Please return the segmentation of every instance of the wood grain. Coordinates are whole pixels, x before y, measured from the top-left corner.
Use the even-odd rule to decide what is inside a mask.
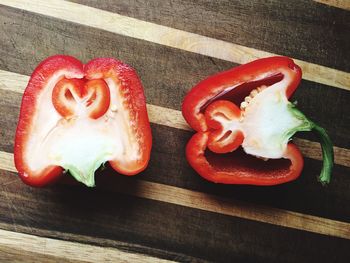
[[[34,252],[30,252],[22,250],[17,247],[13,248],[15,247],[0,246],[0,260],[1,262],[12,263],[17,263],[21,262],[32,263],[42,262],[49,263],[58,263],[62,262],[73,263],[78,263],[87,262],[85,261],[80,261],[63,258],[52,256],[50,256],[46,254],[39,254]]]
[[[154,105],[161,105],[167,108],[180,109],[181,99],[189,88],[197,82],[209,75],[233,66],[232,63],[206,57],[196,54],[114,34],[96,29],[11,8],[1,7],[0,28],[5,33],[0,40],[0,45],[4,47],[1,57],[8,57],[6,61],[0,61],[0,68],[29,75],[41,60],[52,54],[65,53],[73,55],[85,62],[95,57],[104,56],[113,56],[121,59],[135,67],[143,82],[148,102]],[[350,217],[350,209],[344,209],[350,202],[350,197],[347,187],[349,169],[336,166],[331,186],[321,189],[315,178],[319,174],[321,163],[306,158],[304,172],[298,180],[292,183],[278,187],[266,188],[215,185],[205,182],[189,167],[184,156],[184,147],[192,133],[157,125],[152,125],[155,141],[150,165],[144,175],[147,180],[208,193],[261,204],[348,222]],[[299,101],[299,108],[314,120],[320,121],[323,126],[328,129],[335,144],[344,148],[350,148],[347,132],[350,122],[348,111],[350,95],[346,90],[336,89],[304,80],[294,97]],[[1,113],[0,124],[8,129],[1,129],[1,150],[9,152],[13,151],[13,140],[20,103],[20,94],[0,90]],[[306,137],[311,140],[318,140],[312,137]],[[328,107],[321,107],[321,105],[331,105]]]
[[[14,164],[14,160],[13,155],[12,153],[8,153],[0,151],[1,169],[8,171],[17,173],[17,171]]]
[[[313,67],[304,69],[310,74],[320,65],[326,66],[326,74],[334,69],[347,84],[350,67],[348,60],[350,54],[349,45],[350,13],[345,10],[334,8],[311,1],[225,1],[214,2],[203,0],[194,2],[182,0],[146,1],[74,0],[82,5],[57,0],[46,2],[42,0],[35,2],[23,1],[0,1],[0,99],[0,158],[0,200],[0,240],[7,242],[1,231],[22,232],[36,237],[58,241],[57,250],[64,251],[61,240],[115,251],[154,259],[159,258],[183,262],[200,262],[207,260],[218,262],[310,262],[343,262],[350,257],[349,243],[350,205],[349,131],[350,127],[349,88],[334,88],[332,78],[327,85],[314,81],[303,80],[294,97],[299,103],[299,107],[306,115],[326,128],[335,143],[336,159],[332,183],[324,189],[315,180],[321,165],[317,139],[309,134],[298,134],[297,142],[307,156],[303,172],[299,179],[291,183],[274,187],[232,186],[212,184],[199,177],[188,165],[183,154],[186,143],[192,134],[180,113],[181,100],[191,87],[207,76],[233,67],[240,63],[264,54],[284,54],[305,62]],[[12,160],[13,140],[20,103],[21,93],[14,89],[25,86],[29,75],[40,61],[48,56],[61,53],[73,55],[85,63],[95,57],[109,56],[118,58],[135,67],[144,84],[154,140],[151,160],[147,170],[135,177],[120,177],[109,167],[96,173],[97,188],[89,189],[74,183],[66,177],[56,185],[40,189],[31,188],[23,184],[16,175]],[[0,261],[45,261],[49,262],[80,261],[66,253],[65,258],[38,251],[3,245],[0,241]],[[214,44],[222,45],[231,48],[221,53],[212,48]],[[19,6],[15,8],[7,6],[8,2]],[[94,12],[89,22],[87,16]],[[201,40],[210,42],[208,47]],[[35,9],[30,12],[25,6]]]
[[[65,1],[55,0],[48,2],[43,0],[39,0],[34,3],[20,0],[3,0],[2,4],[8,6],[72,22],[104,30],[126,36],[147,41],[200,54],[233,62],[243,64],[258,58],[273,56],[275,54],[231,43],[199,35],[184,31],[147,22],[86,6]],[[295,62],[302,68],[304,79],[336,87],[343,89],[350,90],[350,73],[295,59]]]
[[[21,259],[27,262],[28,256],[32,258],[36,256],[36,262],[40,261],[51,262],[60,262],[67,260],[77,262],[172,262],[174,261],[165,260],[145,255],[121,251],[114,248],[101,247],[55,239],[42,237],[9,231],[0,229],[0,252],[6,252],[6,250],[11,250],[11,253],[17,253],[21,255]]]
[[[130,253],[132,257],[137,256],[153,258],[156,263],[158,258],[166,261],[187,262],[207,262],[206,260],[189,256],[172,251],[159,249],[155,247],[149,247],[141,245],[136,242],[123,242],[115,238],[111,238],[111,235],[104,236],[100,234],[88,235],[95,231],[89,231],[88,227],[85,231],[81,230],[90,223],[85,222],[86,218],[78,217],[69,212],[71,208],[69,205],[62,210],[56,210],[60,205],[60,200],[54,199],[46,194],[44,189],[43,195],[51,199],[46,208],[57,216],[57,221],[53,223],[49,214],[42,214],[41,219],[38,213],[31,214],[33,206],[28,198],[23,210],[23,198],[12,198],[10,205],[0,207],[3,212],[7,211],[9,217],[1,217],[0,228],[2,230],[30,235],[37,237],[50,238],[50,239],[66,241],[99,247],[103,247],[125,253]],[[33,258],[37,258],[36,262],[47,262],[41,259],[46,256],[49,262],[78,262],[73,260],[58,258],[61,260],[57,261],[57,257],[47,255],[31,254],[27,252],[4,246],[0,246],[0,258],[7,262],[23,262],[22,258],[25,257],[25,262],[29,262]],[[4,184],[7,186],[1,188],[0,195],[7,200],[12,196],[11,188],[17,183],[12,182],[11,184]],[[64,212],[69,213],[74,220],[63,218],[61,214]],[[72,227],[71,231],[68,230],[71,222],[79,222],[77,225]],[[31,191],[32,196],[25,194],[27,197],[36,198],[35,194]],[[16,216],[21,216],[26,221],[17,220]],[[38,224],[32,224],[33,218],[37,218]],[[48,218],[49,222],[45,222],[45,218]],[[5,255],[1,254],[1,251],[4,251]],[[95,221],[94,227],[98,226]],[[2,176],[4,171],[0,171]],[[65,189],[70,186],[65,185]],[[120,221],[117,215],[117,220]],[[49,226],[52,222],[52,227]]]
[[[315,233],[350,239],[350,223],[347,223],[289,211],[267,207],[260,207],[256,205],[241,203],[235,200],[231,200],[220,197],[167,185],[138,180],[138,191],[132,191],[127,187],[119,187],[118,192],[143,198],[164,202],[207,211],[266,223]],[[13,161],[13,154],[0,151],[0,169],[7,171],[16,172]],[[107,183],[106,186],[111,185]],[[112,187],[112,190],[116,189]]]
[[[316,2],[331,6],[347,10],[350,10],[350,1],[346,0],[313,0]]]
[[[147,108],[150,121],[153,123],[167,126],[169,127],[191,131],[192,129],[188,125],[182,116],[182,113],[179,111],[171,109],[150,104],[147,104]],[[15,92],[22,94],[28,82],[29,77],[23,75],[2,70],[0,70],[0,89]],[[300,148],[304,156],[318,160],[322,160],[322,152],[319,143],[309,141],[304,139],[296,138],[295,141]],[[350,150],[344,148],[338,147],[334,147],[335,157],[335,163],[345,166],[350,167]]]
[[[279,262],[281,252],[288,262],[298,262],[316,260],[323,260],[340,263],[342,258],[349,256],[349,240],[307,232],[239,218],[163,202],[116,193],[119,188],[137,192],[140,188],[135,178],[112,176],[113,180],[106,180],[107,186],[94,189],[90,189],[77,185],[73,186],[60,184],[42,189],[31,188],[21,183],[18,179],[14,180],[15,174],[0,170],[0,184],[13,181],[1,187],[0,198],[5,201],[0,203],[1,214],[0,219],[1,228],[7,230],[62,239],[118,248],[128,251],[140,251],[138,246],[146,246],[151,249],[144,251],[154,256],[154,250],[162,251],[158,256],[173,260],[183,262],[193,262],[199,259],[205,259],[217,262],[227,262],[227,257],[234,261],[255,262],[257,257],[260,261],[273,262]],[[125,243],[120,248],[120,242]],[[189,256],[182,256],[174,252]]]
[[[350,72],[350,66],[343,58],[349,58],[350,54],[346,49],[349,44],[349,40],[343,37],[349,33],[350,19],[350,14],[344,10],[333,10],[328,7],[309,0],[287,1],[271,0],[267,1],[253,0],[246,1],[232,0],[222,0],[214,2],[205,0],[190,1],[182,0],[164,0],[160,2],[156,0],[118,0],[116,5],[115,1],[106,0],[71,0],[71,1],[142,20],[226,41],[257,49],[285,55],[322,65]],[[338,1],[346,4],[348,0]],[[337,2],[333,0],[328,2]]]

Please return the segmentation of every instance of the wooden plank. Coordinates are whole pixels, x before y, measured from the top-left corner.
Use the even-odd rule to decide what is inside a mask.
[[[316,2],[331,6],[347,10],[350,10],[350,1],[346,0],[313,0]]]
[[[82,261],[70,260],[66,258],[64,260],[63,258],[40,254],[34,252],[21,250],[21,249],[17,247],[13,248],[15,247],[0,246],[0,260],[1,262],[12,263],[18,262],[35,263],[39,262],[52,263],[58,263],[62,262],[73,263],[80,263],[85,262],[87,261]]]
[[[335,258],[345,258],[349,256],[349,240],[316,234],[239,218],[173,204],[119,194],[119,189],[127,189],[131,192],[142,192],[143,186],[134,178],[113,176],[111,180],[105,181],[105,187],[97,188],[93,190],[78,186],[62,185],[41,189],[30,188],[19,181],[13,181],[14,174],[0,170],[0,198],[6,202],[0,202],[0,223],[2,229],[21,231],[24,227],[27,233],[34,234],[47,233],[44,235],[59,237],[69,235],[69,241],[75,241],[77,235],[84,235],[89,236],[90,242],[98,242],[100,238],[138,244],[143,246],[156,247],[165,251],[171,251],[217,262],[227,262],[227,258],[237,261],[250,262],[257,258],[269,262],[279,260],[281,252],[288,262],[318,260],[325,260],[335,262]],[[13,182],[2,186],[4,182]],[[182,262],[187,260],[178,258]]]
[[[85,62],[94,57],[101,56],[115,56],[134,66],[139,73],[144,84],[148,102],[172,108],[179,109],[181,100],[187,89],[206,76],[232,66],[230,63],[205,57],[195,54],[172,49],[146,42],[128,38],[75,24],[7,8],[3,8],[0,26],[4,33],[0,43],[4,47],[3,56],[9,58],[4,64],[0,61],[2,69],[30,74],[39,61],[51,54],[60,53],[72,54]],[[183,154],[185,145],[192,134],[152,125],[155,138],[153,153],[150,166],[144,175],[147,180],[232,197],[236,199],[252,202],[259,202],[265,205],[273,206],[334,219],[347,221],[350,216],[350,209],[344,209],[350,202],[350,198],[346,189],[348,182],[348,170],[339,167],[335,168],[332,184],[327,188],[321,190],[315,178],[320,170],[320,163],[306,160],[305,169],[299,180],[287,185],[270,188],[263,188],[215,185],[207,183],[196,174],[188,165]],[[323,125],[330,130],[330,134],[335,143],[348,149],[349,142],[347,132],[350,124],[348,112],[349,93],[343,90],[328,88],[318,84],[304,81],[298,91],[296,95],[302,110],[316,120],[321,120]],[[2,114],[0,120],[1,125],[9,128],[5,130],[0,130],[4,140],[0,140],[2,149],[9,152],[13,149],[13,138],[20,101],[20,96],[5,91],[1,92],[2,110],[12,114]],[[37,51],[33,57],[32,48],[28,43],[34,43]],[[332,105],[337,103],[337,107],[321,107],[321,105]],[[12,47],[11,41],[24,48]],[[163,176],[162,169],[168,171],[167,176]],[[27,24],[25,29],[20,24]]]
[[[174,128],[186,130],[192,130],[183,118],[181,112],[176,110],[171,109],[150,104],[147,104],[147,108],[150,120],[153,123],[163,125]],[[30,77],[2,70],[0,70],[0,90],[16,92],[22,94],[28,82],[29,78]],[[309,141],[304,139],[296,138],[295,141],[300,148],[304,156],[318,160],[322,160],[322,155],[321,148],[319,143]],[[334,147],[335,157],[335,163],[338,164],[350,167],[350,150],[344,148],[338,147]],[[5,139],[5,141],[11,141],[6,139]]]
[[[229,61],[236,63],[243,64],[258,58],[272,56],[277,54],[271,53],[215,39],[196,34],[151,23],[86,6],[65,1],[53,0],[49,2],[42,0],[38,0],[34,3],[20,0],[3,0],[2,4],[8,6],[68,21],[138,39],[144,40],[171,47]],[[296,63],[303,69],[303,78],[312,81],[336,87],[343,89],[350,90],[350,73],[295,59]]]
[[[242,1],[235,0],[231,1],[221,0],[214,3],[204,0],[194,1],[175,0],[153,1],[143,0],[114,3],[108,0],[71,0],[71,1],[142,20],[155,23],[214,38],[274,53],[279,53],[307,61],[343,70],[349,72],[350,68],[344,57],[349,58],[350,54],[346,49],[349,44],[344,36],[348,34],[350,22],[350,14],[342,10],[331,10],[327,7],[308,0],[288,1],[271,0],[267,2],[258,0]],[[336,2],[344,6],[349,0],[328,0],[329,4]]]
[[[7,221],[2,217],[0,221],[0,229],[2,230],[14,232],[57,240],[67,241],[94,246],[101,247],[131,254],[131,258],[135,255],[142,257],[143,256],[153,258],[156,263],[158,259],[169,262],[206,262],[205,260],[178,253],[168,250],[162,250],[155,247],[149,247],[138,244],[133,239],[133,242],[123,242],[115,239],[107,238],[102,238],[98,235],[89,235],[80,233],[81,229],[76,227],[73,232],[67,232],[66,226],[70,224],[63,220],[62,221],[58,231],[54,229],[58,228],[55,223],[53,228],[45,227],[45,222],[39,219],[41,225],[37,226],[31,223],[32,217],[28,218],[30,209],[25,212],[23,210],[21,216],[25,216],[27,221],[23,224],[20,224],[14,217]],[[25,256],[26,258],[25,262],[30,262],[31,258],[37,258],[36,263],[42,257],[48,257],[48,262],[62,262],[62,257],[59,261],[55,261],[57,257],[47,255],[31,254],[22,250],[16,250],[13,248],[8,248],[5,246],[0,246],[0,259],[4,259],[5,262],[13,262],[6,259],[8,258],[18,262],[18,258]],[[16,204],[19,200],[13,199],[11,204],[8,208],[16,209]],[[45,210],[40,212],[42,217],[51,217]],[[79,261],[65,259],[64,262],[77,262]],[[7,188],[2,187],[0,191],[2,195]],[[6,256],[1,254],[1,251],[7,252],[11,250]],[[10,210],[9,212],[11,216],[16,216],[16,212],[14,213]],[[5,193],[6,199],[12,193]],[[86,224],[82,218],[80,218],[82,225]],[[58,212],[54,209],[53,210],[56,214]],[[20,208],[16,211],[22,210]]]
[[[12,153],[8,153],[0,151],[1,169],[12,172],[17,173],[17,171],[14,164],[14,160],[13,155]]]
[[[322,160],[322,152],[321,147],[319,143],[299,138],[294,138],[293,141],[299,148],[302,152],[305,157],[311,158],[317,160]],[[350,150],[348,149],[343,148],[334,146],[333,148],[334,150],[334,154],[335,158],[334,160],[335,164],[344,165],[342,166],[350,167]]]
[[[94,246],[104,246],[138,254],[151,251],[150,255],[185,262],[202,261],[202,258],[218,262],[237,261],[254,262],[258,261],[280,262],[282,254],[285,262],[319,261],[340,262],[349,257],[349,238],[338,238],[219,213],[195,207],[202,202],[213,206],[226,200],[241,208],[244,214],[250,211],[250,204],[239,200],[250,200],[264,205],[251,205],[263,209],[270,203],[275,209],[304,215],[310,213],[317,218],[325,217],[348,224],[350,219],[349,168],[336,165],[334,173],[335,179],[328,188],[321,188],[314,180],[321,163],[307,158],[303,176],[293,183],[271,188],[261,188],[234,186],[221,186],[205,182],[189,168],[183,155],[184,146],[191,135],[178,110],[183,96],[192,85],[209,74],[234,66],[232,63],[169,47],[127,37],[87,26],[11,8],[0,6],[0,30],[2,34],[0,55],[0,69],[29,75],[39,61],[51,54],[64,53],[76,56],[84,62],[96,56],[114,56],[134,65],[142,78],[149,104],[148,108],[153,121],[152,128],[155,140],[153,145],[152,160],[147,170],[138,177],[108,177],[115,173],[108,168],[97,175],[98,188],[87,189],[78,185],[61,184],[43,189],[36,189],[25,186],[9,171],[0,170],[0,199],[6,201],[0,202],[0,228],[13,231],[78,242],[86,242]],[[350,148],[347,132],[350,123],[347,102],[350,97],[347,90],[336,89],[314,82],[304,81],[296,96],[307,115],[318,120],[328,128],[337,145],[345,148]],[[7,127],[0,130],[0,150],[12,151],[14,130],[19,109],[20,95],[8,90],[0,90],[0,127]],[[334,41],[320,51],[310,52],[314,63],[322,64],[317,56],[328,56],[343,44],[337,40],[346,24],[341,21],[343,16],[341,11],[335,20],[340,30],[332,33]],[[337,56],[331,66],[346,65],[343,60],[348,56],[346,52]],[[310,21],[305,12],[297,16],[305,25]],[[326,14],[321,13],[327,8],[320,8],[317,16],[324,16],[325,21],[334,21]],[[189,191],[187,196],[182,193],[179,198],[175,195],[177,188]],[[307,155],[319,159],[319,152],[309,151]],[[189,203],[192,192],[201,194],[193,196],[194,207]],[[193,14],[202,13],[204,18],[209,15],[199,9]],[[162,110],[172,116],[156,115]],[[0,161],[13,170],[13,164]],[[335,105],[339,106],[335,109],[323,105]],[[277,1],[272,0],[268,7],[272,7]],[[173,10],[176,14],[177,4],[175,0]],[[309,53],[301,48],[300,55]],[[185,30],[175,24],[169,26]],[[278,13],[284,15],[283,10],[276,9]],[[328,28],[329,22],[320,23]],[[302,137],[312,141],[314,137]],[[339,162],[347,162],[346,156]],[[288,48],[276,49],[285,52]],[[299,58],[299,52],[292,52]],[[303,1],[294,5],[304,5]],[[197,258],[182,256],[187,254]],[[256,40],[264,43],[266,39]],[[190,204],[184,207],[183,202]]]
[[[113,248],[101,247],[55,239],[42,237],[9,231],[0,229],[0,252],[5,250],[11,250],[9,251],[20,253],[21,257],[16,258],[24,260],[27,262],[28,256],[32,257],[36,256],[36,262],[42,260],[48,263],[53,257],[56,258],[54,262],[62,262],[62,260],[68,261],[91,262],[171,262],[175,261],[164,260],[146,255],[130,253]]]
[[[342,222],[294,212],[268,207],[261,207],[256,205],[241,203],[235,200],[231,200],[208,194],[157,183],[137,180],[138,187],[138,191],[132,191],[127,187],[118,187],[118,192],[143,198],[169,203],[202,210],[261,222],[315,233],[350,239],[350,223]],[[16,172],[13,162],[13,154],[0,151],[0,169],[12,172]]]

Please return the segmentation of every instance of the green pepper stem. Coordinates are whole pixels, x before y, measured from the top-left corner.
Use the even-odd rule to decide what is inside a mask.
[[[330,183],[331,175],[334,163],[334,152],[332,143],[329,136],[328,135],[325,130],[325,129],[316,124],[312,122],[313,126],[312,130],[316,132],[320,138],[321,142],[322,153],[323,159],[323,165],[320,176],[319,176],[318,180],[324,185],[328,184]]]
[[[67,169],[71,175],[78,181],[84,184],[89,187],[93,187],[95,186],[94,173],[95,170],[88,172],[90,173],[85,173],[76,168],[76,167],[71,166]]]
[[[330,183],[331,176],[334,163],[334,154],[333,145],[325,129],[321,127],[307,118],[301,111],[296,108],[294,104],[290,103],[290,108],[293,113],[295,117],[302,121],[302,124],[290,131],[289,130],[288,136],[292,136],[295,133],[299,131],[313,131],[317,133],[320,138],[320,142],[322,150],[323,164],[321,172],[319,178],[318,176],[318,181],[325,185]]]

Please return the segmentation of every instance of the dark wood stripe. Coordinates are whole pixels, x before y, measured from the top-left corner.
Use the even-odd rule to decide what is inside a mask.
[[[29,233],[40,233],[43,229],[49,235],[57,235],[54,233],[69,233],[73,242],[75,234],[93,237],[117,240],[134,243],[150,247],[155,246],[163,250],[168,250],[201,258],[205,258],[218,262],[227,262],[227,259],[251,261],[257,258],[263,261],[277,261],[282,253],[287,262],[305,262],[313,260],[339,261],[349,256],[349,240],[328,237],[254,222],[170,204],[127,196],[107,191],[103,189],[89,189],[79,186],[57,185],[53,187],[42,189],[31,188],[14,179],[15,175],[11,173],[0,171],[0,178],[1,184],[0,198],[6,202],[0,202],[2,228],[9,229],[25,227]],[[138,192],[138,185],[129,180],[128,188]],[[116,180],[116,186],[123,182]]]
[[[50,55],[61,53],[73,55],[85,62],[94,57],[109,56],[116,57],[134,66],[137,70],[143,82],[148,102],[152,104],[180,110],[182,99],[187,91],[194,85],[208,76],[236,65],[232,63],[158,45],[143,41],[117,35],[91,28],[6,7],[1,7],[0,28],[4,34],[0,40],[0,44],[3,48],[0,52],[1,58],[6,56],[7,60],[0,60],[0,69],[30,75],[35,66],[43,59]],[[308,116],[325,127],[329,132],[336,146],[350,149],[350,143],[347,135],[350,128],[349,105],[350,93],[344,90],[336,89],[320,84],[304,80],[293,98],[299,101],[300,108]],[[19,50],[18,46],[24,47]]]
[[[203,0],[194,2],[181,0],[152,1],[147,0],[122,2],[117,4],[108,0],[97,1],[93,0],[71,0],[75,2],[151,22],[215,38],[274,53],[281,54],[350,72],[350,66],[347,62],[350,58],[350,52],[348,48],[350,44],[349,38],[343,37],[350,34],[350,13],[340,9],[335,10],[311,1],[303,0],[295,2],[275,0],[264,2],[258,0],[248,1],[229,1],[223,0],[214,2]]]
[[[350,92],[335,90],[327,86],[321,85],[310,81],[302,80],[301,84],[293,96],[291,100],[298,102],[298,107],[306,116],[326,129],[333,141],[334,145],[340,146],[344,148],[350,148],[349,132],[350,128],[350,115],[347,113],[350,112],[350,104],[347,102],[350,101]],[[311,133],[299,133],[298,137],[309,139],[313,141],[319,141],[318,138]]]

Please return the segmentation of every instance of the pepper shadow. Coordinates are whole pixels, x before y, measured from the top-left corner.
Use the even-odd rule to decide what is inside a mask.
[[[109,167],[100,169],[95,173],[96,187],[88,187],[78,182],[70,175],[66,174],[60,178],[56,184],[48,187],[49,194],[44,197],[48,199],[41,205],[49,207],[42,207],[41,211],[52,210],[46,214],[50,229],[54,229],[58,231],[74,233],[92,236],[114,239],[116,231],[111,228],[119,229],[138,216],[141,205],[135,197],[141,188],[137,178],[142,175],[130,177],[119,174]],[[126,188],[128,194],[123,194]],[[55,218],[51,218],[54,214]]]

